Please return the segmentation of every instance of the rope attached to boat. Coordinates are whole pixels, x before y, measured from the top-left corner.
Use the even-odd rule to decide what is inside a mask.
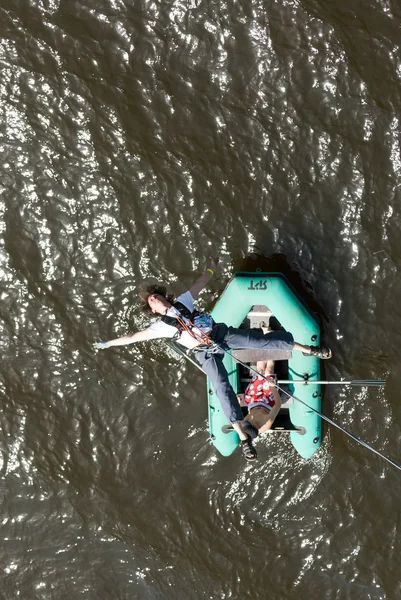
[[[301,403],[307,408],[315,413],[321,418],[347,435],[359,444],[371,451],[401,471],[401,466],[400,464],[385,456],[377,450],[350,432],[322,413],[294,395],[283,389],[277,382],[273,382],[269,378],[269,382],[273,383],[277,389],[291,398]],[[178,316],[177,319],[183,329],[197,341],[210,347],[213,346],[218,348],[233,358],[233,360],[237,362],[255,374],[267,381],[268,377],[262,374],[252,367],[243,362],[234,356],[230,351],[211,339],[209,335],[203,332],[198,327],[198,333],[191,328],[196,327],[190,320],[189,325],[183,320],[181,316]]]
[[[285,394],[292,399],[296,400],[338,429],[347,435],[355,441],[369,450],[370,450],[396,468],[401,471],[401,465],[398,463],[387,457],[371,446],[356,436],[316,409],[310,406],[305,402],[294,395],[285,390],[276,383],[272,382],[278,390]],[[224,351],[240,364],[254,373],[267,381],[268,378],[249,365],[234,357],[232,353],[222,348],[220,348]],[[268,382],[271,382],[270,378]]]

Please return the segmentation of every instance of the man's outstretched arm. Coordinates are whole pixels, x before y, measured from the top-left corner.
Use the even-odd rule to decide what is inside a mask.
[[[207,269],[197,280],[191,287],[189,291],[194,299],[197,300],[201,291],[205,288],[215,273],[217,267],[217,263],[212,257],[210,260],[210,265]]]
[[[114,346],[118,346],[127,345],[142,341],[146,341],[155,338],[148,330],[144,330],[135,333],[131,335],[124,336],[108,341],[100,342],[96,342],[93,346],[97,349],[105,349]]]

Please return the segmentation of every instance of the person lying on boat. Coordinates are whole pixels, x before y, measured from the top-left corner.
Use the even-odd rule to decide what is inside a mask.
[[[223,411],[242,441],[249,441],[249,436],[243,432],[240,423],[243,417],[236,394],[229,382],[229,377],[223,362],[225,349],[257,349],[299,351],[306,355],[326,359],[331,358],[331,350],[323,346],[306,346],[295,342],[291,333],[286,331],[265,332],[260,329],[241,329],[230,327],[223,323],[215,323],[209,315],[194,310],[194,303],[215,273],[217,266],[215,261],[211,259],[210,265],[188,290],[179,296],[175,302],[173,296],[169,294],[164,286],[151,285],[144,288],[139,295],[142,302],[142,311],[147,314],[157,314],[162,316],[144,330],[108,341],[94,343],[95,348],[100,349],[131,344],[159,338],[171,338],[181,345],[192,351],[195,359],[209,378],[222,407]],[[246,449],[243,445],[243,453],[246,454]]]
[[[252,442],[257,436],[269,430],[272,426],[281,408],[281,398],[276,386],[275,387],[276,378],[274,374],[274,360],[269,360],[265,361],[257,361],[256,370],[260,375],[254,375],[244,394],[236,394],[240,405],[248,410],[248,414],[243,419],[241,426],[243,432],[247,434],[247,440],[241,442],[244,456],[248,460],[253,460],[257,458],[257,454]]]

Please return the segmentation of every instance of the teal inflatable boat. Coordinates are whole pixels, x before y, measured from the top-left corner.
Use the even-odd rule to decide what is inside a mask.
[[[215,306],[211,314],[215,322],[223,322],[232,327],[259,327],[264,324],[268,325],[272,318],[283,328],[292,333],[296,342],[307,345],[320,345],[320,328],[316,318],[293,289],[285,277],[278,273],[253,273],[237,272],[229,282]],[[272,435],[276,432],[288,431],[293,446],[304,459],[309,459],[321,445],[321,418],[301,403],[282,394],[283,405],[271,431],[262,435]],[[313,357],[306,357],[300,352],[293,352],[288,355],[288,392],[298,398],[317,411],[321,412],[321,385],[312,383],[320,380],[320,359]],[[236,432],[231,429],[208,378],[207,387],[209,430],[212,443],[223,456],[230,456],[238,446],[239,438]],[[242,392],[251,378],[251,373],[237,362],[232,355],[226,353],[224,359],[230,382],[236,393]],[[253,364],[264,357],[252,355],[252,351],[233,351],[243,363]],[[306,379],[308,384],[303,383]]]

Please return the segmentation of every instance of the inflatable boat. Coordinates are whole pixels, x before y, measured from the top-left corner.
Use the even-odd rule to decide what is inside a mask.
[[[320,358],[304,356],[301,352],[266,354],[259,350],[235,350],[225,354],[224,364],[229,374],[229,380],[236,393],[243,392],[253,374],[244,367],[247,363],[255,369],[257,360],[276,359],[276,373],[289,382],[280,386],[304,402],[307,406],[282,393],[282,407],[271,430],[263,435],[273,435],[279,433],[287,433],[295,449],[305,459],[309,459],[321,445],[321,418],[309,408],[321,411],[321,386],[313,381],[320,381]],[[294,290],[284,276],[278,273],[257,273],[238,272],[230,280],[216,304],[211,314],[215,322],[225,322],[228,326],[241,327],[253,327],[270,326],[274,329],[282,328],[292,333],[295,341],[307,345],[320,345],[320,327],[317,319]],[[223,412],[209,380],[207,378],[207,395],[210,439],[217,450],[224,456],[230,456],[238,446],[239,440],[238,434],[232,430]]]

